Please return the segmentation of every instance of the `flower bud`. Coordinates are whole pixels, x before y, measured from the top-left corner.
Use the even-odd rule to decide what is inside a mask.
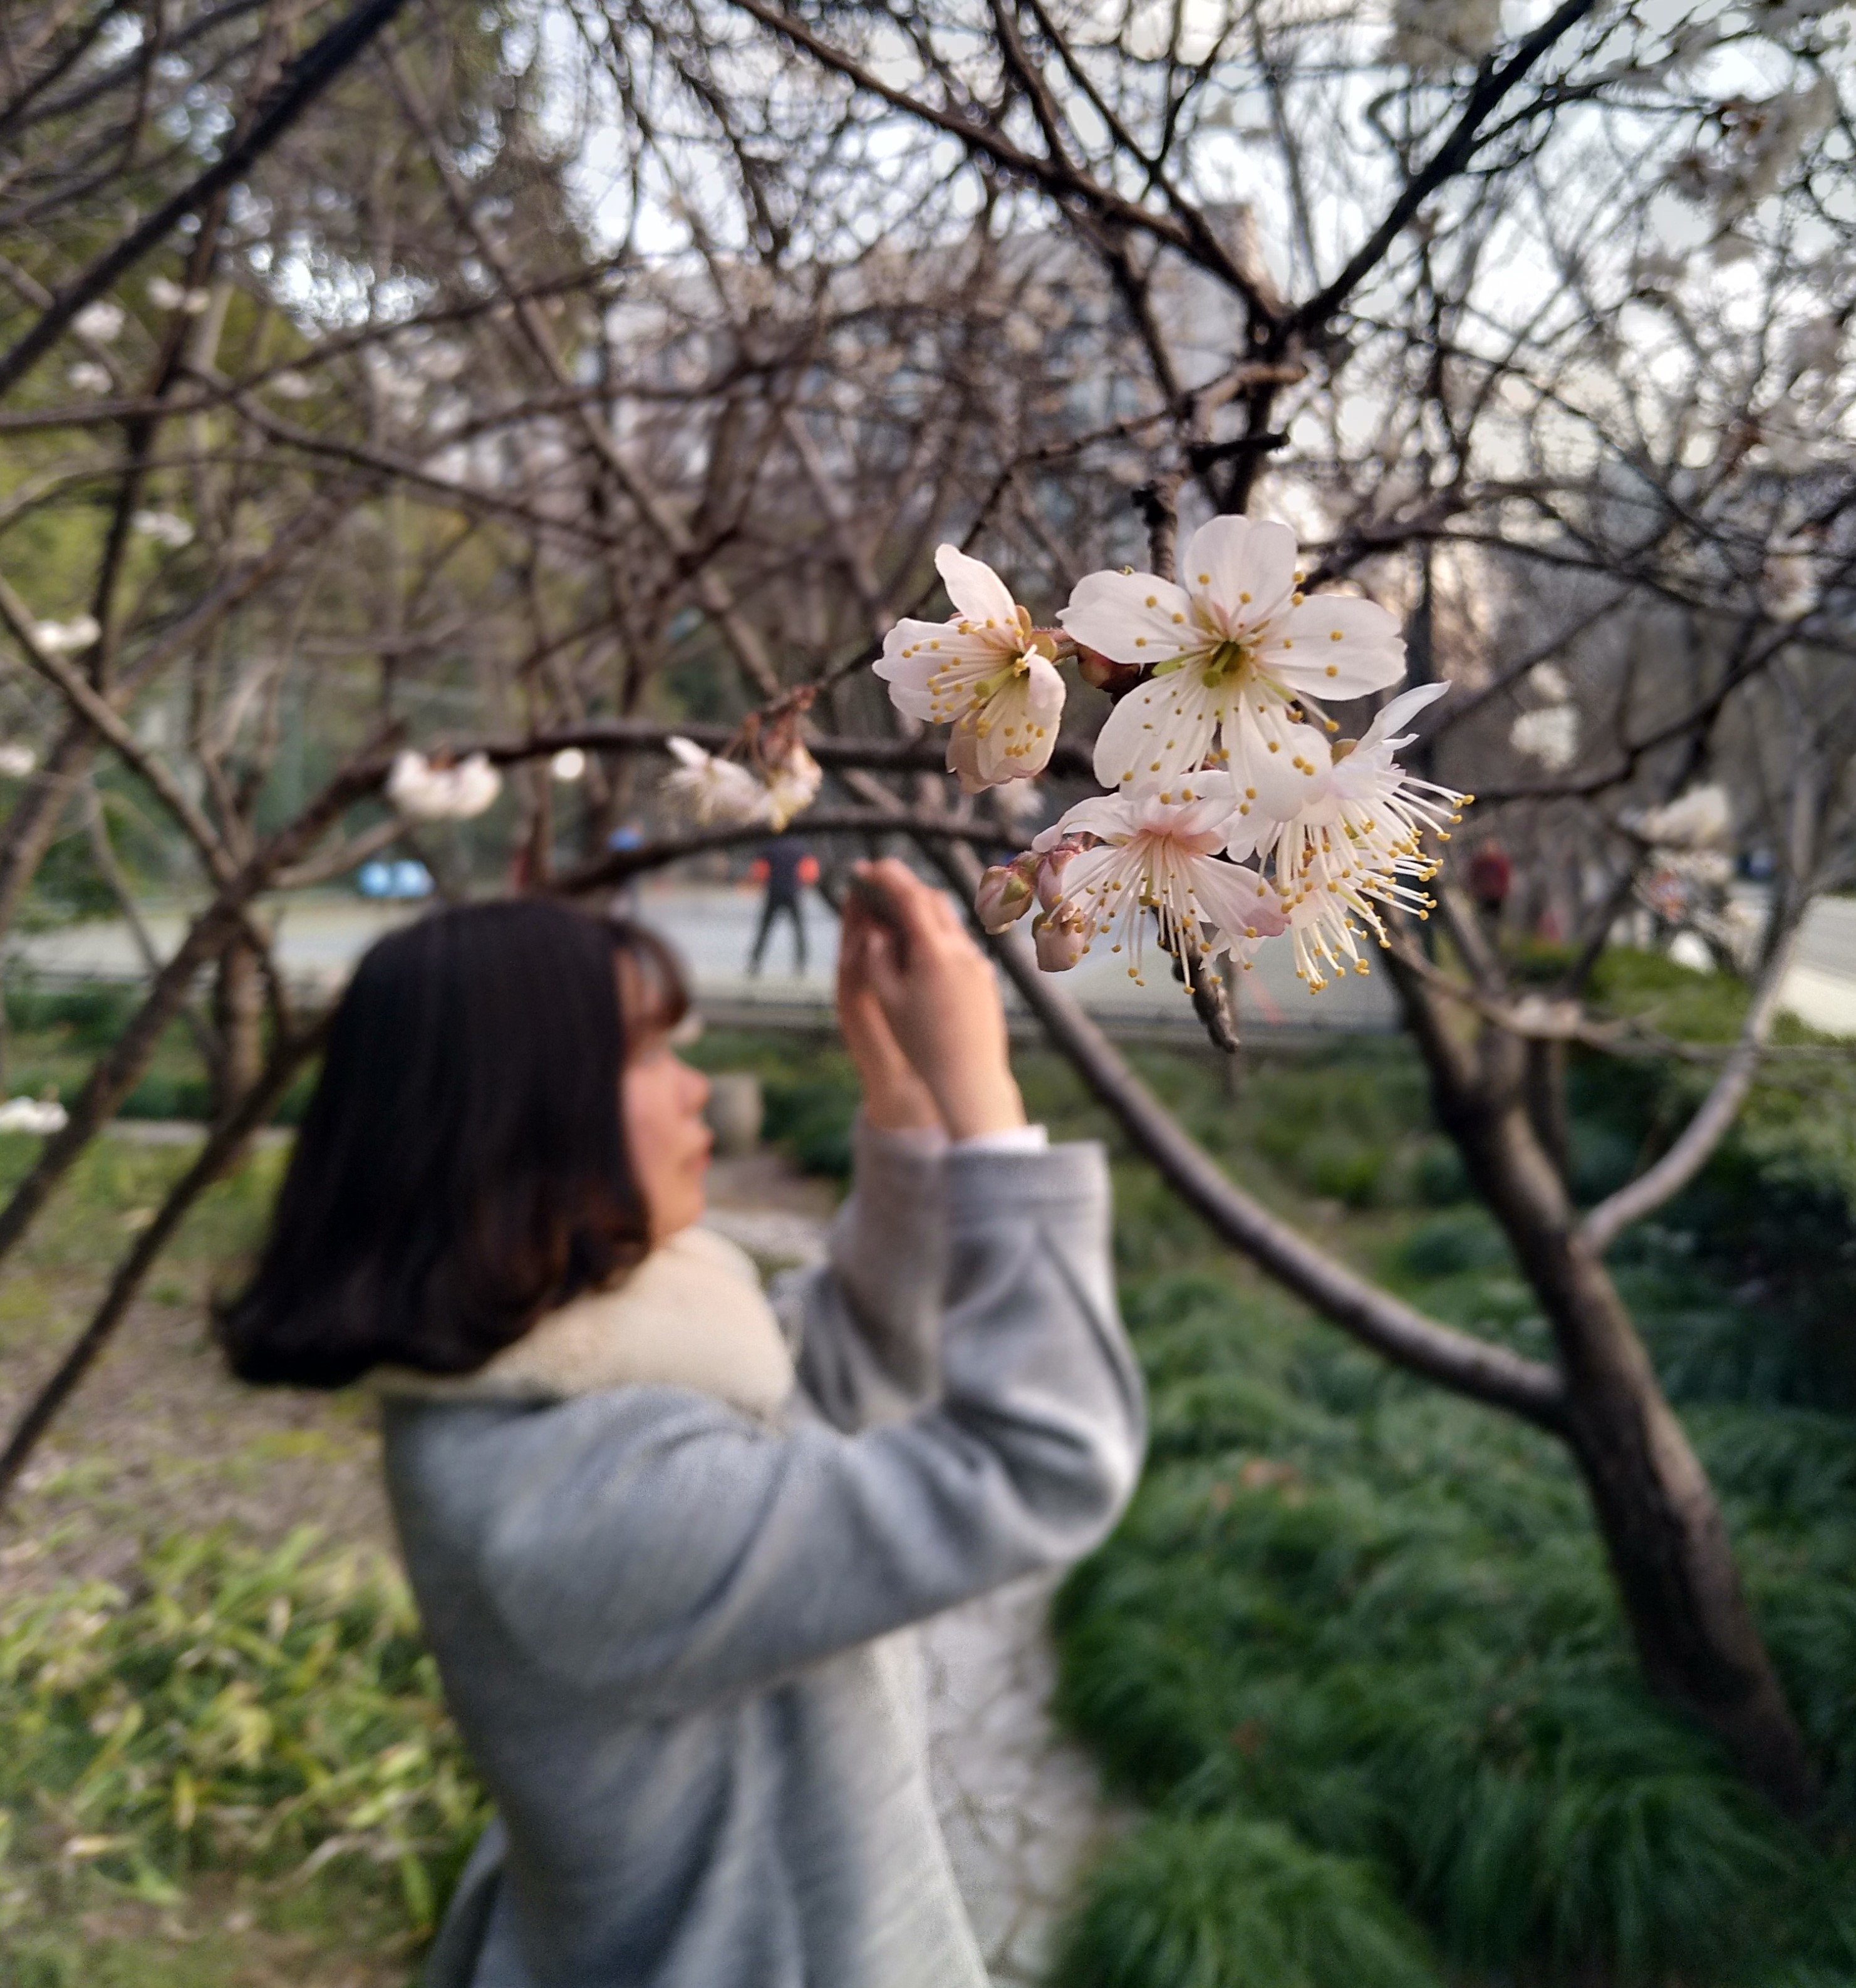
[[[1055,909],[1061,900],[1061,878],[1070,862],[1079,851],[1080,844],[1067,839],[1042,855],[1038,862],[1035,881],[1038,904],[1046,911]]]
[[[1017,857],[1007,865],[990,867],[985,871],[976,894],[974,911],[984,929],[989,933],[1001,934],[1032,907],[1034,897],[1034,859],[1028,855]]]
[[[1139,682],[1144,672],[1139,665],[1120,664],[1099,652],[1078,644],[1076,651],[1078,672],[1085,682],[1118,698]]]
[[[1074,904],[1061,902],[1040,915],[1032,926],[1037,962],[1041,969],[1049,973],[1074,969],[1083,955],[1088,935],[1088,925],[1082,912]]]

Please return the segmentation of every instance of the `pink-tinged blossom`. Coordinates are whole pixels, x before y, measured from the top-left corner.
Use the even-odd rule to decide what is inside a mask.
[[[1448,688],[1434,684],[1413,688],[1388,704],[1358,743],[1331,746],[1320,730],[1306,725],[1291,727],[1247,813],[1236,817],[1225,847],[1233,856],[1257,854],[1269,861],[1293,938],[1298,975],[1316,992],[1325,986],[1330,972],[1368,971],[1358,942],[1369,935],[1382,946],[1386,943],[1381,907],[1399,906],[1426,916],[1432,904],[1422,890],[1439,865],[1421,847],[1426,831],[1444,840],[1470,796],[1407,774],[1392,756],[1416,735],[1399,729]]]
[[[1100,572],[1085,576],[1058,619],[1071,639],[1121,664],[1144,665],[1152,674],[1118,702],[1098,734],[1093,765],[1104,786],[1124,789],[1146,777],[1173,783],[1214,756],[1228,766],[1241,796],[1253,787],[1293,726],[1323,697],[1346,699],[1388,686],[1404,672],[1404,645],[1394,617],[1373,602],[1333,593],[1304,599],[1298,589],[1295,536],[1285,526],[1223,516],[1195,532],[1179,561],[1180,585],[1144,573]]]
[[[888,683],[892,702],[905,714],[926,722],[951,725],[946,763],[968,794],[1041,773],[1051,756],[1065,699],[1065,685],[1052,660],[1056,638],[1034,631],[1030,616],[988,566],[944,543],[936,551],[936,564],[957,613],[945,624],[904,619],[889,631],[875,672]]]
[[[1068,906],[1083,921],[1083,952],[1105,938],[1112,952],[1126,955],[1129,976],[1141,981],[1149,912],[1154,915],[1166,949],[1206,956],[1227,952],[1246,965],[1258,942],[1285,929],[1286,921],[1271,888],[1254,871],[1224,859],[1221,853],[1236,812],[1227,779],[1214,774],[1176,790],[1149,779],[1122,792],[1084,800],[1035,840],[1034,850],[1045,854],[1067,840],[1088,836],[1096,841],[1073,856],[1061,877],[1062,900],[1047,917]]]
[[[1062,902],[1041,913],[1033,925],[1032,933],[1037,962],[1041,970],[1049,972],[1068,971],[1075,966],[1088,948],[1090,928],[1087,915],[1072,903]]]

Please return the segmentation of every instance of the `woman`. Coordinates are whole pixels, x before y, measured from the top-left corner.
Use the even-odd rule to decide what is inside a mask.
[[[256,1277],[221,1327],[234,1367],[248,1379],[334,1385],[371,1371],[383,1396],[387,1479],[405,1558],[451,1707],[498,1810],[467,1868],[429,1964],[433,1988],[976,1988],[985,1980],[933,1819],[906,1625],[1014,1576],[1066,1562],[1102,1538],[1132,1487],[1142,1438],[1141,1395],[1112,1298],[1105,1166],[1095,1146],[1051,1147],[1024,1119],[993,974],[945,898],[888,862],[868,871],[894,922],[852,907],[843,925],[838,1013],[864,1090],[854,1192],[832,1229],[828,1265],[788,1282],[771,1310],[744,1257],[701,1230],[707,1083],[672,1050],[685,999],[670,957],[648,935],[532,901],[445,911],[379,943],[346,995]]]

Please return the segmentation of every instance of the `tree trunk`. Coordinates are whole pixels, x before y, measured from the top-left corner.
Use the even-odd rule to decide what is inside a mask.
[[[238,933],[218,955],[214,982],[213,1009],[218,1044],[211,1070],[213,1121],[222,1122],[258,1080],[265,1063],[263,1036],[264,991],[258,953],[247,938]]]
[[[1527,1045],[1507,1031],[1486,1023],[1473,1041],[1459,1035],[1411,977],[1395,972],[1430,1068],[1437,1116],[1461,1149],[1472,1178],[1504,1229],[1554,1332],[1567,1394],[1563,1432],[1584,1479],[1647,1681],[1659,1695],[1686,1709],[1718,1736],[1746,1778],[1790,1816],[1803,1816],[1816,1800],[1808,1753],[1746,1602],[1718,1502],[1704,1470],[1666,1400],[1628,1311],[1598,1255],[1578,1233],[1575,1212],[1530,1114]]]

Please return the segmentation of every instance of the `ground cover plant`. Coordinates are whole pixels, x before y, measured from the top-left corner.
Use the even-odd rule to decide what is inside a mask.
[[[267,1554],[217,1537],[169,1538],[144,1556],[132,1585],[96,1582],[62,1587],[12,1609],[0,1644],[0,1980],[24,1987],[95,1979],[66,1932],[74,1899],[113,1892],[157,1907],[182,1904],[187,1882],[203,1874],[247,1878],[246,1931],[264,1909],[286,1924],[320,1874],[341,1863],[343,1884],[313,1902],[324,1912],[361,1912],[383,1955],[405,1957],[426,1934],[487,1814],[441,1702],[404,1584],[376,1556],[316,1551],[306,1531]]]
[[[1856,1422],[1816,1405],[1820,1376],[1847,1358],[1848,1309],[1822,1309],[1848,1273],[1856,1202],[1856,1112],[1820,1069],[1805,1091],[1766,1092],[1698,1183],[1619,1253],[1619,1276],[1725,1506],[1753,1600],[1827,1793],[1808,1833],[1753,1795],[1716,1745],[1645,1689],[1577,1478],[1546,1438],[1416,1384],[1347,1346],[1231,1258],[1194,1245],[1188,1219],[1128,1165],[1117,1182],[1125,1305],[1152,1392],[1153,1444],[1142,1491],[1117,1537],[1068,1582],[1057,1611],[1064,1713],[1151,1816],[1106,1862],[1078,1913],[1059,1973],[1065,1988],[1322,1988],[1467,1979],[1827,1984],[1856,1970]],[[1265,1063],[1233,1108],[1160,1058],[1144,1070],[1237,1175],[1267,1198],[1323,1197],[1331,1241],[1437,1316],[1527,1351],[1546,1335],[1505,1242],[1429,1130],[1420,1073],[1402,1045],[1388,1042]],[[1664,1075],[1620,1090],[1574,1077],[1574,1145],[1600,1194],[1608,1153],[1652,1136]],[[1614,961],[1613,985],[1686,1026],[1728,990],[1659,962]],[[1812,1221],[1746,1219],[1789,1181]],[[1716,1220],[1737,1209],[1731,1273]]]

